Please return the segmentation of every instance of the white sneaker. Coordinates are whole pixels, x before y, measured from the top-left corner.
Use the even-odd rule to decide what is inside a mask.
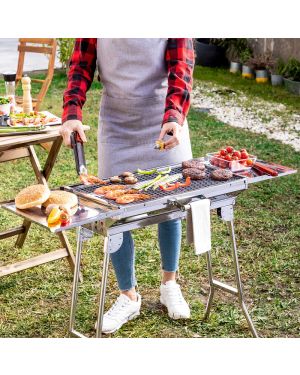
[[[103,321],[102,332],[106,334],[112,333],[116,331],[124,324],[128,321],[133,319],[140,314],[141,302],[141,296],[137,292],[137,301],[132,301],[130,298],[123,294],[120,295],[110,309],[105,313],[103,317]]]
[[[172,280],[165,283],[167,284],[161,284],[160,289],[160,302],[167,307],[169,317],[173,319],[186,319],[190,318],[190,309],[181,292],[180,286],[175,281]]]

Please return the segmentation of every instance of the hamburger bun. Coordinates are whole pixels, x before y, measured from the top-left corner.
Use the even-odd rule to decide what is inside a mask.
[[[65,191],[61,190],[57,190],[55,191],[51,191],[50,195],[47,200],[42,203],[43,207],[46,207],[51,204],[59,205],[63,205],[71,208],[72,207],[77,206],[78,202],[78,199],[76,195],[72,193]]]
[[[23,189],[19,192],[15,198],[15,204],[18,209],[25,209],[30,208],[41,205],[44,202],[48,199],[50,195],[50,191],[47,186],[46,186],[42,184],[37,184],[39,185],[35,185],[29,186]]]

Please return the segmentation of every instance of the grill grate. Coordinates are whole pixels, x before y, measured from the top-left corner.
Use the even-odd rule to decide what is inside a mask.
[[[183,193],[193,192],[193,191],[207,188],[212,187],[226,185],[230,182],[239,180],[243,180],[243,177],[238,176],[234,175],[229,181],[217,181],[210,178],[210,172],[214,169],[207,165],[205,170],[206,176],[203,180],[192,180],[191,185],[187,187],[175,189],[174,191],[170,191],[166,192],[160,189],[159,188],[153,191],[151,188],[146,192],[152,197],[144,202],[149,202],[154,201],[157,199],[172,196],[177,196]],[[101,197],[102,200],[116,207],[124,207],[124,205],[118,206],[114,200],[107,199],[102,196],[98,196],[94,194],[94,190],[103,185],[96,184],[94,185],[80,185],[72,186],[71,189],[75,194],[76,192],[91,195],[95,197]],[[141,175],[135,174],[139,182],[150,180],[156,177],[158,174],[146,175]],[[171,175],[183,172],[181,166],[177,166],[172,168],[170,175]],[[125,204],[126,207],[135,205],[141,203],[141,201]],[[120,183],[120,185],[123,185],[127,187],[131,186]],[[184,182],[184,178],[178,181]],[[109,185],[114,185],[110,183]]]

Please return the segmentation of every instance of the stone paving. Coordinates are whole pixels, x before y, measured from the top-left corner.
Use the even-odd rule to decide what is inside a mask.
[[[293,147],[296,151],[300,151],[300,113],[292,110],[283,104],[271,102],[258,98],[247,97],[244,93],[237,90],[233,90],[223,86],[208,82],[202,82],[195,80],[192,101],[192,106],[196,109],[207,111],[221,121],[232,126],[246,129],[254,133],[265,134],[268,138],[278,140]]]

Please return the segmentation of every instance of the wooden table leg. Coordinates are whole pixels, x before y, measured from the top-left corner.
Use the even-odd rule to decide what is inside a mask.
[[[28,148],[30,155],[29,154],[30,161],[32,165],[33,169],[39,183],[48,186],[47,181],[47,180],[44,175],[41,167],[38,158],[34,149],[34,146],[30,145]]]
[[[67,250],[68,254],[67,259],[70,265],[70,267],[72,271],[72,273],[74,273],[75,267],[75,257],[72,250],[71,246],[65,232],[58,232],[57,234],[64,248]],[[80,272],[79,279],[82,283],[83,277],[82,279],[82,275]]]
[[[31,164],[38,182],[47,186],[48,186],[47,182],[49,178],[58,155],[60,149],[62,144],[62,138],[60,137],[53,142],[44,167],[42,171],[42,169],[38,158],[34,149],[33,144],[27,147]],[[67,253],[67,258],[72,272],[74,273],[75,265],[75,258],[69,242],[65,232],[59,232],[58,236],[63,246]],[[27,236],[31,223],[31,222],[25,219],[22,227],[23,229],[22,233],[18,232],[19,233],[18,237],[16,241],[16,247],[22,247]],[[34,265],[42,264],[44,261],[44,256],[38,257],[38,258]],[[21,268],[25,269],[30,267],[30,261],[21,263]],[[10,270],[5,270],[6,274],[13,272],[18,272]],[[82,281],[82,276],[80,273],[80,281]],[[60,258],[63,254],[59,253]],[[50,254],[47,259],[52,256]]]
[[[62,137],[58,137],[52,144],[52,146],[50,150],[43,170],[43,174],[46,179],[47,182],[52,171],[53,167],[55,163],[60,149],[63,141]]]
[[[47,184],[47,180],[43,174],[39,161],[33,146],[31,144],[29,147],[28,145],[29,157],[30,161],[32,165],[34,172],[39,183],[48,186]],[[21,248],[23,245],[27,236],[29,228],[30,228],[31,222],[24,220],[23,225],[24,229],[25,228],[23,233],[19,234],[15,244],[15,246]]]
[[[16,247],[21,248],[23,245],[28,233],[29,229],[31,225],[31,222],[25,219],[23,222],[23,225],[24,231],[18,235],[15,245]]]
[[[47,181],[48,180],[54,165],[57,158],[58,153],[62,144],[62,137],[58,137],[53,143],[45,164],[43,171],[42,169],[33,146],[31,145],[27,147],[29,154],[30,161],[32,165],[34,172],[39,183],[43,184],[48,186]],[[31,223],[25,220],[23,221],[24,232],[19,235],[16,241],[16,247],[22,247],[27,236]],[[72,271],[75,268],[73,267]]]
[[[50,152],[51,148],[52,148],[53,142],[48,142],[46,143],[41,143],[40,146],[45,150],[48,152]]]

